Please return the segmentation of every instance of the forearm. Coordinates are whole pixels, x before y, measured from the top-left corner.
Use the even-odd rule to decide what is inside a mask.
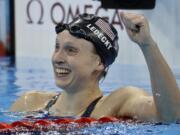
[[[157,46],[155,42],[152,42],[151,45],[140,45],[142,51],[144,55],[149,69],[151,81],[152,88],[154,99],[159,115],[162,120],[171,121],[177,119],[178,116],[179,118],[180,102],[180,92],[179,90],[174,76],[168,65],[164,59]]]

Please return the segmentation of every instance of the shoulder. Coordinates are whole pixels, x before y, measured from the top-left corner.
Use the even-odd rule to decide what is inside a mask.
[[[31,91],[26,92],[21,96],[24,97],[28,98],[26,97],[31,98],[38,98],[36,99],[43,98],[50,98],[58,94],[56,92],[42,91],[35,90],[31,90]]]
[[[113,100],[111,103],[113,102],[117,102],[115,106],[113,107],[117,110],[113,112],[115,113],[117,117],[124,117],[124,116],[141,119],[142,120],[148,120],[152,121],[157,120],[157,111],[154,102],[153,97],[149,95],[146,91],[140,88],[128,86],[117,90],[113,92],[113,93],[109,95],[109,98]]]
[[[129,100],[131,100],[131,98],[136,96],[137,95],[149,95],[142,89],[136,87],[128,86],[127,87],[123,87],[113,91],[113,92],[108,95],[103,97],[97,105],[95,110],[93,114],[92,114],[93,116],[98,118],[104,116],[104,115],[109,116],[117,116],[117,114]]]
[[[114,107],[121,107],[128,101],[133,98],[139,96],[137,97],[142,96],[147,96],[148,94],[147,92],[140,88],[135,87],[131,86],[126,86],[128,87],[123,87],[116,90],[115,90],[106,97],[105,102],[107,102],[111,104],[114,104]]]
[[[133,97],[137,95],[148,95],[148,93],[144,90],[140,88],[132,86],[126,86],[128,87],[123,87],[118,89],[114,91],[109,95],[108,94],[108,98],[112,98],[113,99],[117,97],[119,100],[120,97],[124,99],[127,99],[133,96]]]
[[[10,110],[15,112],[18,111],[33,111],[38,110],[43,108],[53,96],[57,95],[57,93],[53,92],[41,91],[35,90],[31,90],[33,91],[29,91],[25,93],[16,100],[11,107]]]

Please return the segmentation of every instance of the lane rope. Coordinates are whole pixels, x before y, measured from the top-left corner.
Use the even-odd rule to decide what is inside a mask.
[[[45,119],[24,119],[20,121],[16,121],[11,123],[0,122],[0,134],[5,134],[22,133],[26,132],[31,133],[38,133],[52,131],[56,131],[64,133],[71,131],[73,131],[75,128],[76,130],[78,129],[89,126],[93,124],[101,124],[111,122],[123,122],[121,121],[132,122],[136,121],[128,118],[123,118],[119,119],[114,117],[102,117],[98,119],[93,118],[89,117],[83,117],[81,118],[76,119],[70,118],[63,118]]]

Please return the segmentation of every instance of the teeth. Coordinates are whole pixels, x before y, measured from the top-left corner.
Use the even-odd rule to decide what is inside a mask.
[[[62,68],[60,69],[56,69],[56,71],[55,69],[56,73],[61,74],[66,74],[70,72],[69,70]]]

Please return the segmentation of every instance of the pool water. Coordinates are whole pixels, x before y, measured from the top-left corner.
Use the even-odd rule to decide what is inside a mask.
[[[40,58],[42,59],[32,58],[17,58],[16,65],[12,66],[10,63],[10,58],[0,58],[0,122],[4,122],[11,123],[15,121],[23,119],[22,113],[12,113],[8,111],[9,108],[14,101],[24,92],[31,90],[41,90],[45,91],[49,90],[54,91],[60,91],[60,89],[55,86],[54,80],[51,63],[51,59],[46,59]],[[176,135],[180,135],[180,124],[168,124],[146,123],[137,123],[135,124],[123,122],[113,122],[115,123],[95,124],[86,127],[68,132],[68,134],[90,134],[97,135],[101,134],[106,135],[112,134],[125,135],[170,135],[168,134]],[[148,71],[146,65],[127,65],[123,64],[115,63],[110,69],[108,74],[105,80],[101,82],[101,87],[103,90],[104,94],[109,94],[113,90],[120,87],[131,85],[138,87],[145,88],[151,95],[150,81]],[[173,67],[173,71],[177,79],[178,84],[180,87],[180,68]],[[62,134],[56,131],[51,131],[41,134]]]

